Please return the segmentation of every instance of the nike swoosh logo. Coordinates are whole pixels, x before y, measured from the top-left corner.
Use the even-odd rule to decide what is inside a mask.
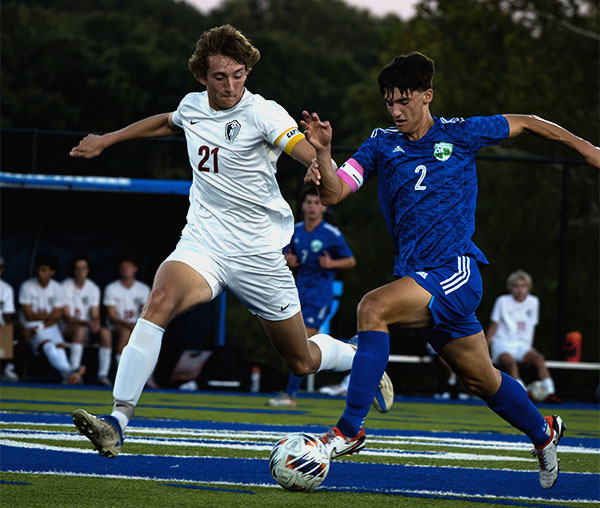
[[[194,121],[190,120],[190,124],[193,125],[199,122],[201,120],[196,120]]]
[[[282,306],[281,305],[280,310],[283,311],[289,307],[290,303],[286,304],[288,305]]]

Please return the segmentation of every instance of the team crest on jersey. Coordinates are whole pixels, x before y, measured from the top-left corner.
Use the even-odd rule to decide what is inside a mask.
[[[318,252],[322,249],[323,245],[322,241],[318,239],[315,239],[311,241],[311,250],[314,252]]]
[[[236,120],[227,123],[225,127],[225,138],[228,143],[233,143],[235,139],[238,135],[241,129],[241,124]]]
[[[453,144],[445,142],[441,142],[434,145],[434,154],[435,158],[441,161],[445,161],[449,159],[452,153],[453,149]]]

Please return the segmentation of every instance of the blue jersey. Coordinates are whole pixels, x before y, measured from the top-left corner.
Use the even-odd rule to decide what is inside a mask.
[[[424,137],[415,141],[408,140],[396,127],[375,130],[354,155],[338,170],[338,174],[355,192],[368,180],[377,175],[380,206],[393,239],[394,251],[394,274],[400,277],[414,271],[436,268],[462,255],[471,256],[479,262],[488,264],[485,256],[471,240],[475,230],[475,214],[477,190],[475,155],[480,148],[501,142],[509,136],[509,123],[502,115],[497,116],[447,119],[434,117],[434,124]]]
[[[353,253],[347,244],[341,230],[322,220],[315,229],[310,232],[306,230],[304,222],[300,222],[296,224],[290,247],[291,251],[295,254],[300,264],[296,269],[296,280],[300,301],[302,307],[310,303],[318,306],[330,304],[333,299],[333,282],[335,274],[335,269],[326,269],[320,266],[319,259],[326,251],[332,259],[338,259],[352,257]]]

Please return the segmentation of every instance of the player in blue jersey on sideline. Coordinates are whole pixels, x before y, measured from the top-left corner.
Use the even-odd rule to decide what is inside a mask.
[[[304,191],[302,197],[302,208],[304,220],[295,224],[294,233],[290,244],[285,250],[287,265],[295,271],[295,280],[299,295],[302,313],[308,337],[316,335],[330,311],[334,296],[333,285],[336,270],[352,269],[356,264],[355,258],[342,233],[338,228],[323,220],[327,207],[322,204],[317,190],[313,187]],[[293,407],[297,406],[296,397],[304,377],[290,373],[286,389],[277,396],[267,401],[266,405],[272,407]]]
[[[321,438],[329,449],[331,458],[359,451],[365,444],[364,422],[375,390],[388,361],[389,351],[388,325],[392,324],[423,329],[427,339],[458,375],[467,390],[486,401],[491,410],[531,438],[540,468],[540,484],[547,490],[555,484],[558,473],[557,445],[566,427],[559,416],[542,417],[518,382],[493,367],[482,328],[474,315],[482,294],[482,283],[478,265],[488,261],[471,239],[475,229],[475,212],[477,189],[475,155],[479,149],[528,132],[565,145],[577,151],[594,167],[600,168],[600,149],[554,124],[532,115],[499,115],[483,117],[443,119],[432,116],[429,108],[434,96],[433,88],[434,62],[418,52],[396,56],[378,75],[379,89],[394,123],[393,127],[375,130],[359,149],[336,173],[330,162],[332,131],[329,122],[322,122],[316,113],[303,112],[305,135],[317,152],[317,158],[307,173],[306,180],[318,184],[323,204],[336,204],[358,190],[367,181],[377,175],[380,206],[394,241],[394,273],[399,279],[367,293],[358,305],[358,350],[353,363],[345,410],[336,426]]]

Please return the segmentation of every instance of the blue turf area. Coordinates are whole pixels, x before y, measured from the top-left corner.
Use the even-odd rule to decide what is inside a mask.
[[[520,472],[503,470],[443,467],[432,467],[346,462],[333,462],[322,489],[388,493],[400,495],[455,496],[491,496],[562,501],[588,502],[592,500],[598,501],[597,487],[600,482],[600,474],[561,473],[558,482],[551,491],[545,491],[538,485],[537,472]],[[65,474],[134,476],[138,478],[151,478],[158,481],[193,481],[250,485],[273,484],[266,459],[237,459],[194,457],[146,456],[124,454],[113,460],[102,458],[94,454],[40,449],[32,448],[23,453],[23,449],[7,445],[0,445],[3,471],[40,472],[52,472]]]

